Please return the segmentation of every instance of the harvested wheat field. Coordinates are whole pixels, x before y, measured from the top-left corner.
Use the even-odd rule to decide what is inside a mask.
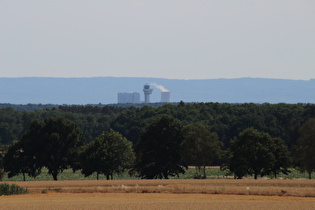
[[[315,208],[315,180],[269,180],[265,179],[255,180],[251,179],[237,180],[183,180],[175,179],[173,180],[115,180],[109,181],[105,180],[85,181],[42,181],[20,182],[10,182],[23,187],[27,187],[30,193],[25,195],[4,196],[0,197],[0,208],[3,209],[219,209],[310,209]]]
[[[49,193],[45,194],[34,194],[0,197],[1,209],[87,209],[312,209],[315,205],[315,198],[282,197],[270,196],[233,195],[194,194],[178,194],[156,193],[146,193],[142,194],[138,193]]]

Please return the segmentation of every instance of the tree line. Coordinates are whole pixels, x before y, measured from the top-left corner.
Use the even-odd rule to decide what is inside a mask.
[[[217,103],[185,103],[181,102],[174,104],[155,104],[156,107],[145,105],[137,108],[129,105],[117,105],[113,106],[109,105],[82,105],[62,106],[50,108],[46,108],[42,105],[37,109],[33,111],[25,111],[15,110],[14,107],[6,107],[0,109],[0,137],[2,140],[2,144],[9,144],[14,140],[20,139],[33,119],[37,119],[42,120],[48,117],[63,117],[72,121],[79,126],[88,142],[111,128],[119,132],[129,140],[136,144],[140,137],[141,129],[150,122],[153,117],[163,114],[166,114],[178,119],[185,125],[189,124],[200,123],[205,125],[212,131],[217,133],[220,140],[224,143],[224,147],[228,147],[230,139],[237,135],[246,128],[253,127],[258,130],[268,133],[272,136],[277,136],[284,140],[289,147],[295,143],[298,137],[298,128],[309,119],[315,116],[315,104],[286,104],[282,103],[278,104],[257,104],[249,103],[239,104]],[[32,105],[24,105],[28,107]],[[19,109],[22,109],[20,104]]]
[[[295,166],[308,172],[310,176],[313,170],[314,160],[312,154],[314,150],[314,142],[309,136],[315,135],[309,133],[315,111],[314,105],[308,104],[236,104],[198,103],[186,104],[181,102],[176,105],[169,104],[155,108],[148,106],[127,108],[104,106],[62,106],[50,109],[30,111],[16,111],[11,108],[0,109],[1,137],[10,147],[1,154],[5,156],[2,162],[3,168],[8,172],[8,176],[14,176],[21,173],[36,177],[44,166],[48,169],[50,174],[57,180],[57,174],[70,167],[74,170],[79,170],[87,176],[92,173],[105,174],[109,180],[114,173],[120,173],[126,169],[142,178],[167,178],[184,172],[188,165],[193,165],[200,169],[205,169],[206,165],[220,164],[222,169],[232,174],[237,178],[241,178],[246,175],[262,176],[271,175],[277,176],[280,172],[289,174],[289,168]]]

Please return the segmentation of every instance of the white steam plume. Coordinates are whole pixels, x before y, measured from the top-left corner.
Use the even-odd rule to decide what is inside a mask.
[[[164,87],[164,86],[156,84],[157,83],[149,83],[159,89],[161,92],[169,92],[169,90]]]

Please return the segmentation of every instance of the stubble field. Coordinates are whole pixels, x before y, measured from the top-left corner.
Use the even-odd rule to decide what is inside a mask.
[[[27,187],[30,193],[24,195],[4,196],[0,197],[0,209],[111,209],[219,209],[310,209],[315,208],[315,180],[277,180],[263,179],[255,180],[251,179],[237,180],[222,179],[192,180],[173,179],[173,180],[94,180],[58,181],[39,181],[17,182],[6,182],[16,184],[23,187]]]

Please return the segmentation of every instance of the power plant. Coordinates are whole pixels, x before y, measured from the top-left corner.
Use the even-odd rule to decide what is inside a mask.
[[[150,103],[150,95],[152,94],[153,90],[154,89],[150,88],[150,85],[152,85],[161,91],[161,103],[170,103],[171,101],[171,92],[161,85],[160,85],[153,83],[147,83],[143,86],[144,98],[144,103]],[[127,93],[125,92],[120,92],[122,93],[118,93],[118,102],[119,104],[128,103],[141,103],[140,100],[140,94],[136,92]]]
[[[150,94],[152,94],[153,90],[154,89],[150,89],[150,84],[146,83],[148,84],[145,84],[143,89],[144,95],[144,103],[150,103]]]

